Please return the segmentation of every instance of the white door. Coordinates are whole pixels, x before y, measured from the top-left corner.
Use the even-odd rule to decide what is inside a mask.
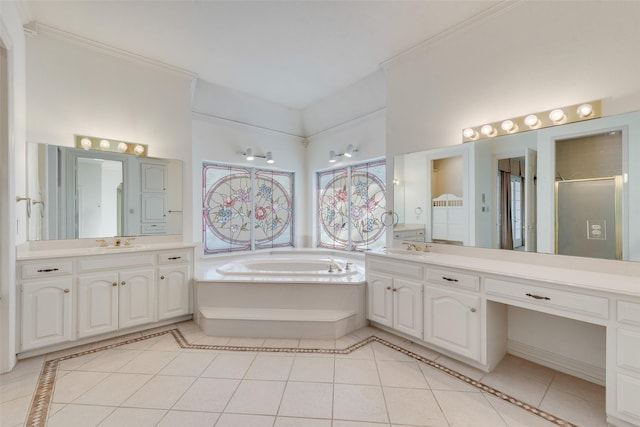
[[[21,334],[22,338],[21,351],[68,341],[72,339],[72,301],[73,279],[69,278],[54,279],[21,285],[21,315],[22,319],[21,326]]]
[[[373,273],[369,273],[367,289],[367,294],[368,302],[367,313],[368,319],[379,323],[386,326],[393,327],[393,294],[392,290],[393,280],[391,276],[371,272]]]
[[[524,215],[523,202],[523,184],[522,177],[513,175],[512,174],[510,179],[511,191],[511,213],[512,231],[513,249],[522,249],[524,236],[523,235],[524,230],[523,219]]]
[[[526,173],[524,187],[525,213],[524,222],[525,244],[525,251],[532,252],[536,252],[537,248],[536,224],[537,200],[537,188],[536,184],[537,166],[537,151],[527,148],[525,159],[525,163]]]
[[[165,192],[167,187],[167,165],[142,163],[141,166],[141,192]]]
[[[430,286],[425,286],[424,295],[425,319],[424,326],[424,340],[474,360],[479,360],[480,352],[480,297],[452,290],[446,290]]]
[[[421,339],[423,338],[423,300],[422,296],[423,288],[423,284],[395,278],[393,282],[394,306],[393,310],[394,316],[394,328],[402,332]]]
[[[141,220],[144,224],[146,222],[159,223],[164,223],[166,219],[166,206],[167,198],[166,194],[160,193],[147,193],[141,195],[141,205],[142,211]]]
[[[159,280],[158,285],[159,320],[184,315],[189,313],[189,266],[174,266],[172,267],[164,267],[158,269]]]
[[[112,273],[102,273],[98,275],[94,275],[80,276],[78,280],[78,338],[114,331],[118,329],[118,275],[116,271]]]
[[[119,327],[123,328],[148,323],[155,321],[157,300],[156,291],[155,276],[153,270],[139,270],[141,271],[123,272],[119,274]]]

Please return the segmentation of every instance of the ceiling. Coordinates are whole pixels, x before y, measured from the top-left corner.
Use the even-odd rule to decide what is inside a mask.
[[[67,32],[194,72],[203,80],[254,95],[265,100],[294,109],[302,109],[379,70],[381,63],[424,41],[485,11],[500,2],[483,0],[361,1],[188,1],[184,0],[152,1],[101,0],[67,1],[23,1],[25,23],[33,20]]]

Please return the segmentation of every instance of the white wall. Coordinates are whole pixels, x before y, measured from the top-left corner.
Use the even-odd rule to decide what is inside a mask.
[[[55,34],[40,31],[39,35],[27,40],[27,141],[66,146],[74,146],[73,134],[81,134],[149,144],[149,156],[183,160],[186,171],[191,169],[191,76],[150,64],[140,63],[119,56],[117,51],[100,50]],[[185,174],[183,181],[183,200],[185,212],[184,236],[191,236],[191,197],[193,185],[190,174]]]
[[[2,1],[0,5],[0,44],[6,51],[6,57],[0,61],[0,93],[0,97],[4,100],[0,113],[2,117],[0,122],[0,202],[2,208],[0,215],[0,372],[10,371],[16,362],[16,303],[17,299],[15,283],[15,245],[26,240],[26,212],[23,201],[18,206],[15,200],[16,194],[24,195],[26,190],[24,175],[16,165],[25,165],[25,58],[26,52],[24,35],[16,3]]]
[[[640,2],[515,2],[497,14],[399,57],[386,65],[388,87],[386,152],[389,159],[396,154],[462,143],[462,129],[525,114],[597,99],[603,99],[603,115],[611,115],[640,109],[640,56],[634,54],[640,41]],[[539,340],[531,343],[553,353],[562,354],[567,342],[547,342]],[[510,322],[525,325],[535,324],[536,320],[525,313],[510,313]],[[512,340],[526,343],[529,339],[520,328],[512,328],[509,333]],[[591,343],[604,347],[605,343],[599,335],[591,334]],[[577,338],[590,333],[576,327]],[[602,363],[602,361],[582,360],[586,363]]]

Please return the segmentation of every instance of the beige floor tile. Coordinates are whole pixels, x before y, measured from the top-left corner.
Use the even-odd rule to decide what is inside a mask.
[[[122,374],[116,373],[111,375],[91,389],[77,398],[73,403],[113,406],[119,406],[150,379],[151,375],[133,374]]]
[[[381,385],[375,360],[342,359],[335,358],[335,383],[348,384],[375,385]]]
[[[325,382],[332,383],[334,379],[334,359],[326,358],[319,358],[305,357],[303,358],[295,358],[289,377],[289,381],[318,382]]]
[[[256,356],[256,353],[250,353],[246,352],[238,353],[237,352],[233,354],[227,353],[222,353],[217,356],[204,371],[200,377],[229,378],[243,379]]]
[[[333,389],[333,384],[305,382],[288,382],[286,387],[278,413],[278,415],[282,416],[331,419],[332,415]]]
[[[0,384],[4,385],[4,384],[13,380],[20,377],[27,375],[39,375],[42,369],[45,359],[45,355],[41,356],[36,356],[25,359],[18,360],[16,364],[13,369],[9,372],[0,374]]]
[[[22,397],[32,395],[35,391],[36,386],[38,382],[39,376],[38,374],[26,374],[24,375],[7,380],[3,377],[0,381],[0,403],[2,403]]]
[[[367,326],[362,328],[361,328],[352,332],[351,334],[361,338],[362,339],[368,338],[371,336],[377,335],[383,331],[379,329],[371,326]]]
[[[11,427],[21,425],[25,422],[32,398],[31,396],[26,396],[0,404],[0,415],[3,427],[6,425]]]
[[[178,356],[182,353],[178,352],[164,351],[157,351],[147,350],[134,358],[118,369],[117,372],[126,373],[156,374]]]
[[[52,401],[58,403],[70,403],[74,401],[79,397],[99,384],[111,375],[110,373],[98,372],[71,371],[63,375],[59,375],[55,383],[54,391]]]
[[[206,352],[183,352],[178,355],[159,371],[159,375],[192,376],[196,377],[200,375],[209,365],[217,355]]]
[[[258,354],[247,372],[245,377],[246,379],[267,380],[287,380],[293,363],[294,357],[292,356],[275,356],[264,354]]]
[[[332,427],[332,420],[324,419],[296,418],[284,417],[277,417],[275,421],[274,427]]]
[[[264,345],[265,339],[263,338],[254,338],[238,337],[230,338],[226,345],[232,346],[245,347],[259,347]]]
[[[97,352],[90,353],[80,356],[60,361],[58,365],[58,370],[74,370],[79,369],[85,364],[93,360],[101,355],[101,351],[95,351]]]
[[[478,381],[486,375],[487,373],[480,370],[476,368],[454,359],[450,358],[446,356],[440,356],[434,361],[450,369],[452,369],[468,377]]]
[[[430,360],[434,360],[440,356],[440,353],[423,346],[416,343],[411,342],[407,342],[402,345],[402,347],[414,353],[424,357]]]
[[[371,344],[376,360],[385,360],[406,361],[410,361],[415,360],[410,357],[402,353],[377,342]]]
[[[82,365],[80,369],[84,371],[105,372],[114,372],[133,359],[137,356],[141,354],[141,350],[130,350],[110,349],[108,350],[100,351],[98,356],[95,358]]]
[[[272,427],[275,419],[275,416],[248,415],[238,414],[230,414],[226,413],[221,415],[218,421],[215,425],[215,427]]]
[[[383,389],[389,417],[392,424],[423,425],[427,425],[431,427],[448,427],[448,424],[438,405],[431,391],[403,388],[384,387]]]
[[[276,415],[281,401],[286,382],[280,381],[243,380],[240,384],[223,412],[230,413],[266,415]]]
[[[388,427],[391,425],[387,423],[378,423],[362,422],[350,421],[338,420],[333,421],[333,427]],[[401,427],[403,426],[398,426]]]
[[[198,378],[192,385],[176,403],[172,409],[177,410],[184,410],[210,412],[222,412],[228,402],[236,389],[240,381],[232,379],[202,378]]]
[[[388,423],[389,421],[381,386],[338,384],[334,384],[334,391],[333,414],[334,419],[343,420],[377,422]]]
[[[370,344],[359,348],[346,354],[337,354],[335,358],[352,359],[365,359],[372,360],[375,358],[372,347]]]
[[[149,427],[156,426],[165,414],[166,410],[130,408],[118,408],[107,417],[100,425],[100,427]]]
[[[157,409],[170,409],[183,394],[192,384],[196,379],[192,377],[166,376],[156,376],[149,381],[124,402],[122,406],[131,407]]]
[[[419,366],[429,386],[433,390],[458,391],[469,392],[481,392],[480,389],[450,375],[436,368],[420,363]]]
[[[224,337],[206,336],[206,335],[201,338],[190,342],[191,344],[206,345],[225,345],[229,342],[230,338],[228,337]]]
[[[50,415],[47,423],[47,427],[60,427],[81,426],[86,427],[97,426],[115,410],[118,408],[114,407],[87,405],[72,405],[67,405],[54,415]]]
[[[64,403],[51,403],[49,408],[49,412],[48,416],[50,417],[54,415],[68,405]]]
[[[481,378],[483,383],[534,406],[539,406],[554,376],[555,371],[514,356],[507,355],[495,369]]]
[[[475,393],[435,390],[433,393],[446,419],[451,427],[483,426],[492,427],[506,427],[505,422],[490,404],[482,393]]]
[[[71,355],[94,349],[97,347],[95,343],[90,343],[84,345],[76,346],[46,354],[45,358],[47,361],[61,358],[62,357]]]
[[[267,338],[263,344],[264,347],[283,348],[295,348],[299,347],[300,339],[272,338]]]
[[[582,427],[606,427],[605,388],[603,387],[569,375],[558,373],[554,378],[539,408],[542,409]]]
[[[332,349],[336,348],[335,344],[336,344],[335,340],[330,340],[308,339],[300,339],[299,347],[302,348],[325,349]]]
[[[161,351],[180,351],[181,348],[176,341],[174,337],[170,334],[166,334],[159,337],[153,338],[157,341],[153,345],[149,347],[150,350]]]
[[[377,362],[378,369],[382,386],[394,387],[411,388],[425,389],[429,388],[428,384],[423,375],[419,367],[417,362],[411,361],[392,361],[382,360]]]
[[[555,425],[534,414],[503,400],[503,399],[487,393],[483,393],[491,405],[494,407],[501,417],[509,427],[550,427]]]
[[[166,414],[158,424],[157,427],[210,427],[214,425],[219,417],[219,413],[182,411],[176,411],[170,410]]]

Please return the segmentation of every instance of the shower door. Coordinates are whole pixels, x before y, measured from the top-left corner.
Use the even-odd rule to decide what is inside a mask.
[[[556,181],[556,253],[560,254],[610,259],[622,259],[621,222],[621,200],[622,178],[616,177],[578,180]]]

